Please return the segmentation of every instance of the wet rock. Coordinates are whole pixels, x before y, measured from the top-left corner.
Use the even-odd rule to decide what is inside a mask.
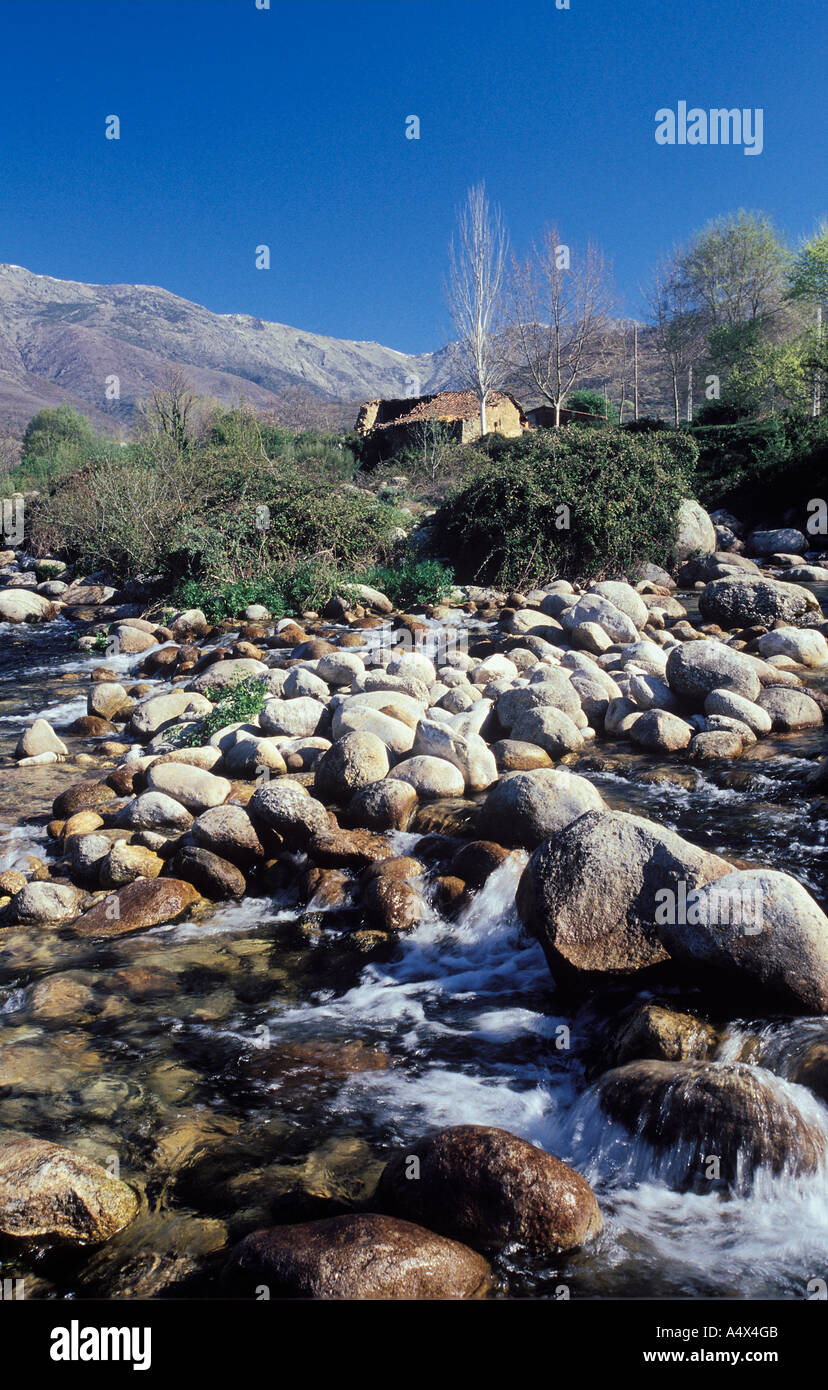
[[[726,981],[738,981],[745,989],[756,991],[793,1011],[820,1014],[828,1013],[828,918],[804,888],[790,875],[767,869],[732,871],[688,893],[683,913],[660,913],[656,920],[658,937],[674,959]]]
[[[691,740],[688,751],[689,761],[702,763],[723,760],[727,761],[741,756],[743,749],[743,740],[736,731],[725,729],[709,729],[697,733]]]
[[[509,856],[509,851],[500,844],[485,840],[476,840],[464,845],[452,859],[447,870],[448,874],[461,879],[471,887],[478,889],[482,887],[488,878]]]
[[[381,875],[367,882],[363,897],[363,908],[369,928],[391,934],[412,929],[417,926],[423,916],[424,906],[419,894],[408,882],[385,875]]]
[[[586,779],[563,769],[547,769],[506,774],[489,793],[480,814],[480,830],[499,844],[515,847],[533,848],[588,811],[599,810],[604,807],[604,801],[597,789]]]
[[[773,729],[785,732],[812,727],[820,727],[824,721],[819,703],[803,691],[789,688],[772,686],[762,690],[756,702],[770,717]]]
[[[98,903],[77,919],[72,928],[74,935],[84,939],[118,937],[175,921],[182,917],[199,898],[199,894],[191,884],[178,879],[161,877],[156,879],[137,879]]]
[[[54,818],[66,820],[77,811],[86,808],[95,808],[116,800],[116,792],[104,782],[83,782],[66,789],[57,796],[52,807]]]
[[[330,828],[330,819],[322,803],[308,795],[307,791],[293,781],[279,780],[258,788],[249,803],[249,812],[254,824],[274,831],[282,837],[288,848],[305,849],[314,835],[326,833]]]
[[[367,830],[329,830],[314,836],[309,843],[307,852],[310,858],[321,867],[336,868],[362,868],[379,860],[390,858],[393,852],[386,839]]]
[[[356,792],[383,779],[389,771],[388,751],[384,742],[371,732],[352,731],[346,734],[323,753],[315,767],[315,789],[319,796],[342,805],[348,804]]]
[[[0,894],[7,896],[13,896],[26,887],[27,881],[26,876],[18,870],[11,869],[0,872]]]
[[[428,756],[415,756],[407,758],[395,766],[388,775],[390,779],[406,782],[413,787],[418,797],[425,799],[447,797],[461,797],[465,789],[465,778],[457,767],[443,758]]]
[[[83,978],[69,972],[49,976],[39,981],[32,988],[28,1003],[28,1008],[31,1018],[39,1023],[61,1025],[78,1024],[88,1021],[95,1013],[95,994]]]
[[[406,830],[418,805],[417,791],[406,782],[387,778],[361,788],[353,797],[348,808],[348,822],[368,829],[382,831],[390,829]]]
[[[459,1125],[436,1131],[406,1146],[382,1171],[374,1203],[389,1214],[411,1220],[482,1251],[497,1251],[515,1242],[546,1254],[581,1246],[601,1229],[601,1218],[596,1197],[585,1179],[556,1157],[505,1130],[477,1125]]]
[[[15,750],[15,757],[19,759],[26,757],[34,757],[46,752],[52,752],[60,756],[65,756],[68,752],[67,748],[46,719],[38,718],[22,733]]]
[[[652,1059],[674,1061],[706,1059],[717,1044],[719,1035],[710,1024],[693,1015],[653,1001],[635,1006],[622,1021],[613,1041],[614,1065],[621,1065],[631,1060]]]
[[[246,882],[244,876],[237,867],[209,850],[195,846],[185,846],[172,858],[171,867],[173,874],[194,886],[202,896],[217,901],[244,897]]]
[[[757,1167],[769,1168],[772,1172],[813,1173],[825,1156],[825,1136],[813,1129],[769,1074],[749,1065],[701,1062],[636,1061],[607,1073],[598,1084],[599,1101],[607,1114],[658,1149],[679,1149],[684,1162],[686,1185],[709,1191],[712,1185],[706,1175],[705,1161],[712,1154],[720,1160],[722,1180],[741,1189]]]
[[[20,1240],[43,1238],[81,1244],[95,1244],[109,1239],[132,1221],[138,1210],[138,1200],[129,1185],[112,1177],[98,1164],[67,1148],[33,1138],[23,1138],[0,1144],[0,1234]]]
[[[540,940],[555,979],[560,982],[596,984],[659,964],[668,958],[656,928],[659,890],[677,893],[680,882],[693,887],[726,874],[732,868],[726,861],[697,848],[674,833],[628,813],[589,811],[538,848],[530,859],[519,884],[517,904],[524,926]]]
[[[761,578],[743,577],[732,577],[714,581],[706,586],[699,598],[699,610],[705,620],[718,623],[724,628],[744,627],[757,622],[769,626],[778,620],[797,625],[811,612],[819,612],[819,604],[810,590],[799,585]]]
[[[411,1223],[373,1214],[341,1216],[298,1225],[274,1227],[251,1233],[235,1248],[223,1279],[227,1285],[251,1289],[265,1283],[272,1297],[363,1300],[392,1299],[414,1300],[481,1297],[489,1290],[490,1268],[481,1256],[464,1246]]]
[[[666,672],[669,686],[677,694],[700,706],[713,690],[724,689],[735,693],[750,701],[756,701],[761,689],[759,677],[749,658],[717,641],[705,639],[675,647],[668,656]]]
[[[811,1043],[798,1059],[790,1074],[790,1079],[796,1083],[807,1087],[826,1104],[828,1104],[828,1042],[816,1041]]]

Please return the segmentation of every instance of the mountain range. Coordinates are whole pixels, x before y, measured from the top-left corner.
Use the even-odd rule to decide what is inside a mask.
[[[434,353],[408,354],[376,343],[341,340],[243,314],[218,314],[159,287],[136,284],[99,285],[57,279],[10,264],[0,264],[0,429],[18,433],[41,407],[67,402],[87,415],[96,427],[114,434],[131,424],[136,404],[179,369],[199,396],[211,397],[228,406],[242,398],[256,409],[279,409],[286,399],[342,403],[341,416],[352,425],[360,402],[369,398],[413,396],[458,385],[452,370],[452,345]],[[107,378],[118,377],[118,398],[107,399]]]

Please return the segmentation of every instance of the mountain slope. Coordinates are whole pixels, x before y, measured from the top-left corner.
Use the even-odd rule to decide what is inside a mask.
[[[0,428],[20,429],[41,406],[66,400],[89,415],[98,426],[114,430],[130,423],[136,403],[178,367],[199,395],[213,396],[226,405],[238,402],[240,396],[258,408],[278,408],[280,399],[298,390],[320,399],[358,402],[374,396],[409,396],[451,385],[451,348],[432,354],[406,354],[373,342],[353,342],[311,333],[241,314],[218,314],[158,287],[138,285],[94,285],[37,275],[17,265],[0,265]],[[119,377],[120,400],[106,400],[106,377]]]

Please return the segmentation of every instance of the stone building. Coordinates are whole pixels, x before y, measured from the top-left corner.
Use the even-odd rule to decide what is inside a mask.
[[[478,397],[471,391],[446,391],[420,397],[391,400],[376,399],[365,403],[360,409],[355,428],[366,440],[366,462],[374,463],[391,457],[405,447],[422,445],[431,426],[438,421],[460,443],[467,443],[480,437],[480,409]],[[517,399],[505,392],[490,392],[486,403],[487,429],[510,437],[520,436],[530,425]]]

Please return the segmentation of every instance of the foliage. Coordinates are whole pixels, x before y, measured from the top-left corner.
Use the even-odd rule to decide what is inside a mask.
[[[213,710],[186,732],[185,741],[188,746],[203,746],[215,733],[231,724],[247,722],[258,714],[268,698],[267,679],[260,677],[247,677],[228,687],[207,687],[206,697],[215,704]]]
[[[586,388],[573,390],[566,399],[565,405],[567,409],[606,419],[612,424],[617,424],[619,419],[618,407],[604,396],[603,392]]]
[[[590,432],[567,426],[564,430],[532,433],[511,441],[495,436],[476,446],[479,466],[469,482],[446,500],[435,515],[435,544],[439,553],[450,554],[462,579],[518,586],[562,576],[576,579],[631,574],[638,564],[651,560],[670,563],[679,501],[687,495],[698,450],[687,434],[670,431],[634,435],[617,428]]]
[[[745,520],[777,517],[817,496],[822,496],[828,471],[828,418],[813,418],[801,412],[788,411],[759,420],[748,420],[730,424],[702,426],[694,425],[690,431],[699,448],[696,481],[697,494],[703,505],[726,507]]]
[[[364,577],[364,582],[377,588],[386,595],[396,608],[404,610],[417,606],[437,602],[448,597],[454,585],[454,571],[436,559],[409,559],[390,567],[376,566]]]

